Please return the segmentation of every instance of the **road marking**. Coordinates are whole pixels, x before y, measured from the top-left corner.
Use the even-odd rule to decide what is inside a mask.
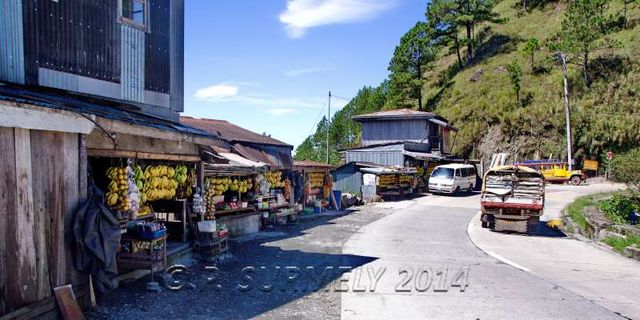
[[[489,251],[485,251],[488,255],[504,263],[512,266],[523,271],[527,272],[531,272],[531,270],[514,262],[499,255],[493,252]]]

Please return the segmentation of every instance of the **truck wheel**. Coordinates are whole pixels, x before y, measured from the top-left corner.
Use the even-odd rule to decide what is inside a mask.
[[[571,177],[570,182],[572,185],[577,186],[581,184],[582,180],[582,178],[576,175]]]
[[[527,233],[530,234],[534,234],[537,232],[539,221],[539,217],[537,216],[533,217],[530,217],[527,221]]]
[[[482,215],[481,218],[481,224],[482,228],[486,228],[493,229],[495,225],[495,219],[493,215]]]

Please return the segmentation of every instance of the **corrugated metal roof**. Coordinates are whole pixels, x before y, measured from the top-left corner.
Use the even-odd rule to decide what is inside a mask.
[[[40,91],[34,91],[19,87],[0,85],[0,100],[10,101],[18,103],[24,103],[54,109],[65,110],[85,114],[91,114],[106,119],[122,121],[136,125],[146,126],[158,129],[197,135],[210,138],[220,138],[214,134],[179,123],[151,116],[141,113],[137,107],[125,104],[120,104],[116,102],[95,99],[87,97],[75,96],[68,93],[56,93]]]
[[[179,118],[182,123],[201,129],[211,133],[218,134],[221,138],[230,142],[246,142],[258,144],[274,145],[279,146],[284,146],[293,148],[293,146],[276,139],[260,134],[254,132],[243,128],[224,120],[197,118],[183,116]]]
[[[277,146],[273,147],[263,146],[265,147],[258,148],[238,143],[233,144],[233,150],[244,157],[254,161],[266,163],[272,168],[285,169],[292,169],[292,163],[291,152],[281,152],[282,147]]]
[[[355,121],[384,120],[401,119],[428,119],[436,117],[436,114],[431,112],[418,111],[410,109],[395,109],[397,110],[383,111],[359,115],[351,118]]]

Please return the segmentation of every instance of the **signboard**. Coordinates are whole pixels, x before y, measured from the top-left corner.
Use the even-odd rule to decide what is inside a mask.
[[[584,160],[583,168],[584,170],[597,171],[598,169],[599,164],[598,161],[594,160]]]
[[[613,152],[609,152],[611,151],[607,152],[607,160],[610,160],[608,161],[612,160],[614,155]]]

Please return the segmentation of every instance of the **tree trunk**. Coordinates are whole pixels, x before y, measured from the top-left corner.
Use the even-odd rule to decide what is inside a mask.
[[[587,87],[590,87],[590,81],[588,73],[588,55],[589,55],[588,51],[586,52],[584,52],[583,61],[583,70],[585,85],[586,83]]]
[[[516,107],[519,107],[520,105],[520,99],[519,94],[520,90],[518,90],[520,89],[516,90]]]
[[[628,0],[623,0],[624,5],[623,14],[623,28],[626,29],[627,27],[627,10]]]
[[[456,50],[459,67],[461,70],[463,66],[463,63],[461,57],[459,41],[457,37],[457,35],[454,39],[454,43]]]
[[[532,50],[531,57],[531,69],[533,73],[535,70],[535,66],[534,53]]]
[[[522,4],[523,14],[527,14],[527,2],[526,0],[522,0]]]
[[[422,85],[421,84],[415,89],[417,90],[418,98],[418,111],[422,111],[422,92],[421,94],[422,89]],[[421,80],[422,78],[422,72],[421,67],[418,63],[417,67],[418,75],[418,79]]]
[[[469,64],[473,56],[473,47],[472,28],[471,24],[467,24],[466,26],[467,40],[467,61]]]

